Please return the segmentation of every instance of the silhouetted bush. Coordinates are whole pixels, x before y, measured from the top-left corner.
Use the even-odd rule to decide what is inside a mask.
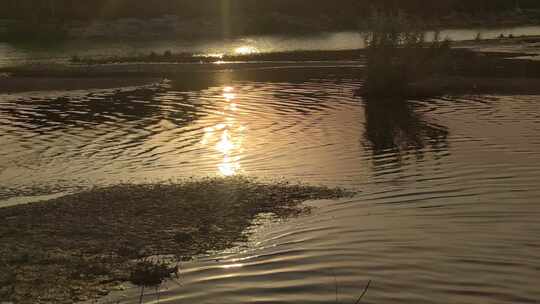
[[[141,287],[154,287],[159,286],[167,280],[169,280],[176,276],[178,272],[178,265],[172,266],[160,261],[154,262],[149,259],[144,259],[135,264],[130,273],[129,281],[134,284]]]
[[[365,95],[403,95],[407,93],[407,84],[414,80],[443,71],[447,67],[449,60],[450,40],[441,41],[438,32],[435,33],[432,41],[426,42],[426,28],[418,22],[414,22],[398,9],[389,12],[375,10],[369,20],[369,31],[364,34],[366,48],[367,68],[365,88]]]

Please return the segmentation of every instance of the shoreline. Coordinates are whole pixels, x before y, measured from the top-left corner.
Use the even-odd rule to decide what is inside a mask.
[[[151,84],[170,79],[180,82],[194,72],[198,74],[235,70],[240,71],[275,69],[342,67],[359,69],[358,74],[361,78],[365,64],[364,50],[359,50],[323,51],[301,51],[270,53],[258,53],[242,55],[230,55],[219,58],[211,57],[202,58],[191,54],[176,54],[166,53],[162,55],[153,54],[122,58],[116,57],[100,59],[78,59],[78,63],[66,64],[39,64],[0,68],[0,94],[8,94],[38,91],[104,89]],[[449,94],[479,94],[483,92],[494,94],[539,94],[540,65],[540,36],[526,36],[456,42],[452,44],[451,57],[454,62],[454,68],[447,73],[412,83],[413,96]]]
[[[102,297],[126,282],[135,282],[132,276],[137,263],[152,256],[171,256],[178,262],[212,251],[224,250],[247,239],[246,230],[253,225],[253,220],[260,214],[272,214],[274,219],[283,219],[309,213],[309,207],[302,205],[303,201],[346,197],[354,194],[342,189],[290,184],[286,182],[264,183],[249,178],[232,177],[228,178],[210,178],[166,184],[125,184],[93,189],[45,201],[0,208],[0,218],[4,224],[0,227],[0,240],[3,245],[0,249],[0,299],[19,303],[55,303],[69,301],[85,301]]]

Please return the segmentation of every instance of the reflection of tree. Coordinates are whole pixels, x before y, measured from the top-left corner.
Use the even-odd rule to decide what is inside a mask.
[[[371,145],[375,156],[389,153],[395,155],[398,159],[404,154],[410,151],[414,152],[418,158],[422,157],[426,149],[430,148],[435,151],[446,151],[448,146],[447,140],[448,134],[446,127],[434,124],[427,121],[419,114],[415,112],[414,104],[401,100],[369,100],[365,102],[365,113],[366,119],[365,136]]]

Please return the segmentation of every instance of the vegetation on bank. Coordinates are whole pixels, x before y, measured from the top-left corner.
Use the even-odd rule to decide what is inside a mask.
[[[380,74],[379,69],[386,70],[390,65],[390,61],[376,52],[371,59],[376,62],[380,60],[380,66],[365,67],[368,50],[324,51],[309,51],[251,54],[234,56],[203,58],[197,55],[168,53],[122,57],[92,58],[72,58],[72,64],[32,64],[19,66],[0,68],[0,92],[19,92],[35,90],[64,90],[98,88],[106,88],[154,83],[166,78],[183,87],[188,84],[193,85],[193,77],[200,83],[210,83],[214,73],[227,70],[235,70],[235,74],[248,76],[250,68],[288,67],[319,68],[323,65],[342,66],[358,70],[358,77],[368,81],[381,82],[380,91],[384,94],[419,97],[446,94],[478,93],[495,94],[538,94],[540,90],[540,60],[532,60],[540,37],[528,36],[524,37],[489,39],[477,41],[453,42],[451,49],[416,48],[403,52],[412,59],[402,60],[398,59],[402,50],[398,48],[390,51],[398,58],[396,66],[401,68]],[[385,73],[394,79],[395,86],[385,87],[384,83],[389,80],[375,78]],[[265,74],[261,71],[251,71],[250,79]],[[359,93],[366,95],[373,95],[366,90],[367,86],[362,86]],[[367,79],[368,68],[375,77]],[[501,49],[505,52],[484,51]],[[411,74],[400,74],[405,69]],[[444,45],[444,41],[439,41],[437,45]],[[210,64],[197,64],[202,61]],[[195,64],[176,64],[190,62]]]
[[[168,255],[180,260],[210,251],[226,249],[247,238],[246,231],[258,214],[269,213],[278,218],[298,215],[309,210],[301,202],[312,199],[337,198],[351,194],[345,190],[292,184],[286,182],[264,183],[241,177],[228,178],[212,178],[165,184],[127,184],[94,189],[48,201],[4,208],[0,208],[0,243],[0,299],[20,303],[57,303],[69,300],[84,300],[101,296],[118,287],[120,283],[128,281],[144,286],[154,284],[139,275],[147,270],[168,273],[169,268],[158,269],[136,262],[147,257],[159,255]],[[156,280],[165,278],[159,275]]]
[[[184,52],[176,53],[169,51],[161,53],[152,52],[148,54],[141,54],[129,56],[81,57],[74,54],[70,59],[70,63],[87,65],[125,63],[214,63],[237,62],[263,62],[286,61],[316,61],[349,60],[360,60],[364,58],[361,50],[318,51],[316,50],[300,51],[280,52],[266,53],[234,54],[224,54],[216,56],[206,56]]]
[[[227,54],[208,56],[184,52],[176,53],[169,50],[162,53],[153,52],[126,56],[114,56],[86,57],[75,55],[71,56],[70,63],[77,65],[92,65],[142,63],[239,63],[266,62],[298,62],[321,61],[353,61],[364,62],[370,54],[372,59],[387,63],[386,56],[393,58],[399,55],[408,55],[408,58],[402,58],[402,64],[409,63],[408,66],[415,66],[418,73],[418,62],[421,58],[425,61],[437,59],[439,64],[438,71],[446,67],[442,64],[446,56],[467,58],[480,57],[490,58],[498,60],[505,58],[528,56],[524,53],[498,53],[492,52],[475,56],[475,52],[469,50],[468,47],[489,46],[505,46],[534,45],[540,42],[540,36],[505,37],[502,33],[499,38],[454,42],[442,39],[435,33],[434,41],[427,41],[424,32],[418,30],[416,26],[412,26],[402,16],[392,20],[389,26],[383,22],[376,23],[375,29],[364,34],[365,44],[370,47],[364,49],[342,50],[313,50],[261,53],[255,52],[247,54]],[[405,30],[397,29],[401,24],[406,25]],[[404,59],[413,59],[412,63]],[[420,65],[425,67],[426,61]]]
[[[426,29],[417,22],[414,22],[400,11],[375,11],[370,19],[370,30],[365,34],[366,54],[366,64],[367,68],[364,95],[374,95],[378,96],[387,95],[391,96],[407,94],[408,84],[417,79],[427,77],[447,69],[451,61],[450,52],[450,40],[441,41],[438,33],[433,37],[433,41],[426,42]]]
[[[374,90],[386,94],[421,97],[445,94],[479,93],[494,94],[538,94],[540,90],[540,60],[533,60],[540,41],[540,36],[502,37],[498,38],[455,42],[448,49],[448,42],[440,41],[433,43],[427,41],[420,43],[424,39],[413,31],[410,48],[404,48],[401,41],[397,48],[395,41],[382,43],[370,49],[329,51],[298,51],[274,53],[255,53],[243,55],[225,55],[221,57],[203,57],[193,54],[168,52],[130,56],[104,57],[72,57],[70,64],[31,64],[0,68],[0,92],[19,92],[35,90],[63,90],[117,87],[153,83],[165,78],[173,80],[176,84],[192,83],[192,76],[202,77],[207,74],[231,69],[245,75],[250,68],[286,67],[291,66],[309,68],[323,65],[344,66],[358,70],[358,76],[372,83]],[[367,91],[368,86],[362,86],[359,93],[366,95],[377,95]],[[371,65],[364,66],[371,51]],[[253,72],[252,76],[263,72]],[[390,62],[393,55],[396,59]],[[384,47],[383,52],[377,51]]]
[[[387,97],[424,96],[444,94],[444,88],[460,91],[464,91],[476,88],[475,82],[482,82],[484,88],[493,88],[502,83],[494,78],[539,77],[538,64],[523,60],[515,60],[509,61],[511,57],[516,57],[523,54],[501,53],[481,53],[466,49],[452,49],[450,40],[441,40],[437,31],[434,31],[434,37],[425,38],[428,28],[398,10],[375,11],[370,20],[370,30],[365,34],[366,52],[366,67],[365,84],[361,91],[363,96]],[[473,41],[477,45],[484,43],[508,43],[521,44],[534,43],[538,42],[538,37],[501,38],[485,41],[479,36]],[[524,87],[510,81],[511,86],[504,84],[504,89]],[[492,85],[486,85],[486,78],[491,79]],[[464,45],[471,42],[460,42]]]

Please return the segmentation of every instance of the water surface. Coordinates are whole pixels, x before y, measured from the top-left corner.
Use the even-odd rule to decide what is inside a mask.
[[[365,100],[354,93],[362,84],[356,68],[299,68],[228,71],[195,74],[153,86],[110,90],[0,95],[0,196],[4,202],[28,195],[75,191],[99,184],[164,180],[192,176],[245,174],[265,179],[284,178],[308,183],[344,186],[362,191],[355,197],[347,200],[312,202],[316,208],[312,215],[257,227],[250,244],[184,264],[182,286],[170,285],[161,296],[162,303],[334,303],[336,281],[340,302],[351,303],[370,279],[373,283],[362,303],[537,303],[540,298],[540,204],[540,99],[536,96],[462,96],[385,103],[381,100]],[[137,302],[139,291],[130,289],[117,295],[124,302]],[[152,302],[156,297],[149,295],[145,299]]]

